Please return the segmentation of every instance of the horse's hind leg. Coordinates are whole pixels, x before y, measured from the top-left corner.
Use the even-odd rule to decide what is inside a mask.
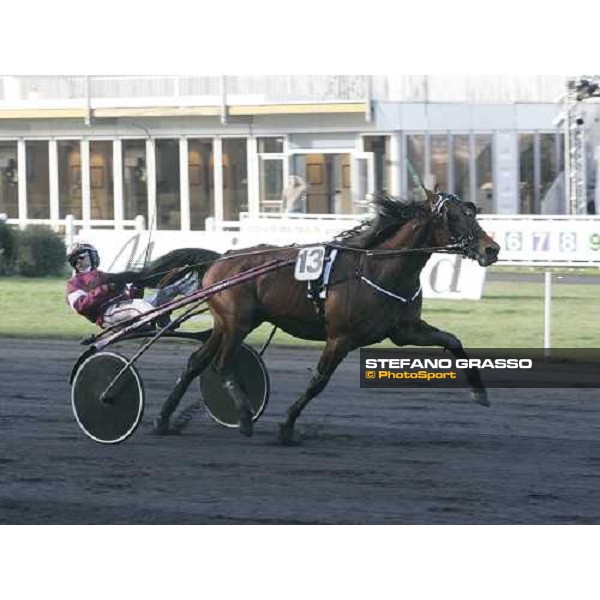
[[[408,345],[423,346],[440,346],[446,348],[457,358],[464,359],[468,359],[468,356],[463,347],[459,339],[454,335],[436,328],[422,320],[419,322],[400,327],[390,336],[391,341],[400,346]],[[471,387],[471,399],[477,403],[486,406],[490,406],[486,391],[477,368],[469,368],[464,370],[469,384]]]
[[[222,338],[221,332],[216,329],[214,329],[207,343],[190,355],[186,369],[179,378],[173,390],[162,406],[158,417],[154,422],[154,433],[161,435],[170,433],[169,422],[170,417],[177,407],[180,401],[193,379],[202,373],[214,357],[220,346]]]
[[[288,415],[286,421],[280,424],[279,438],[281,443],[288,444],[293,441],[294,424],[302,411],[311,400],[324,390],[336,368],[342,361],[353,346],[345,339],[339,338],[332,340],[328,340],[321,356],[319,360],[316,372],[312,377],[308,386],[305,391],[288,410]]]

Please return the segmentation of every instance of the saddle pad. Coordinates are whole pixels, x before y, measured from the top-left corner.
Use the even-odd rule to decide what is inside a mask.
[[[308,282],[307,291],[307,295],[311,300],[315,301],[318,299],[324,300],[326,297],[333,266],[339,249],[327,246],[323,271],[321,275],[318,279]]]

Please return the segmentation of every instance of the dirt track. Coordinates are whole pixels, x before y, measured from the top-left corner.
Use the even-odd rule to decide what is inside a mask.
[[[186,360],[188,348],[166,343],[154,349],[139,363],[147,392],[147,408],[143,424],[128,441],[113,447],[94,443],[79,432],[70,410],[68,373],[81,348],[76,342],[0,340],[0,523],[422,523],[547,523],[551,524],[600,523],[600,398],[597,390],[491,390],[492,409],[471,404],[466,393],[361,390],[358,386],[358,354],[350,356],[335,375],[329,388],[306,409],[298,424],[304,440],[297,446],[283,447],[276,443],[277,425],[291,402],[307,383],[319,351],[269,348],[266,359],[271,374],[272,392],[269,406],[250,439],[214,424],[200,413],[182,435],[158,439],[150,433],[150,422]]]

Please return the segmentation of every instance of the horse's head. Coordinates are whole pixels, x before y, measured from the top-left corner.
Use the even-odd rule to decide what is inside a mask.
[[[457,245],[456,251],[464,256],[475,260],[482,266],[487,267],[497,261],[500,247],[481,227],[477,221],[477,211],[474,203],[462,201],[458,196],[444,193],[435,193],[427,190],[427,202],[434,219],[434,230],[432,243],[437,246],[446,246]]]

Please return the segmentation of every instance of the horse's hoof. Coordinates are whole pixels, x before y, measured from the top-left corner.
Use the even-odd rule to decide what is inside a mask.
[[[471,396],[471,400],[483,406],[490,407],[490,402],[488,398],[487,391],[484,389],[475,389],[470,392]]]
[[[240,433],[247,437],[251,437],[253,434],[253,416],[250,411],[246,411],[240,418],[239,425]]]
[[[279,426],[279,440],[281,444],[286,445],[291,445],[294,441],[294,431],[293,427],[289,427],[286,423],[281,423]]]
[[[200,402],[197,402],[190,405],[186,408],[181,411],[172,422],[170,426],[171,430],[175,432],[180,433],[189,425],[194,415],[202,406]]]
[[[160,435],[164,436],[173,433],[169,426],[169,420],[161,418],[162,417],[157,417],[153,423],[153,433],[156,435]]]

